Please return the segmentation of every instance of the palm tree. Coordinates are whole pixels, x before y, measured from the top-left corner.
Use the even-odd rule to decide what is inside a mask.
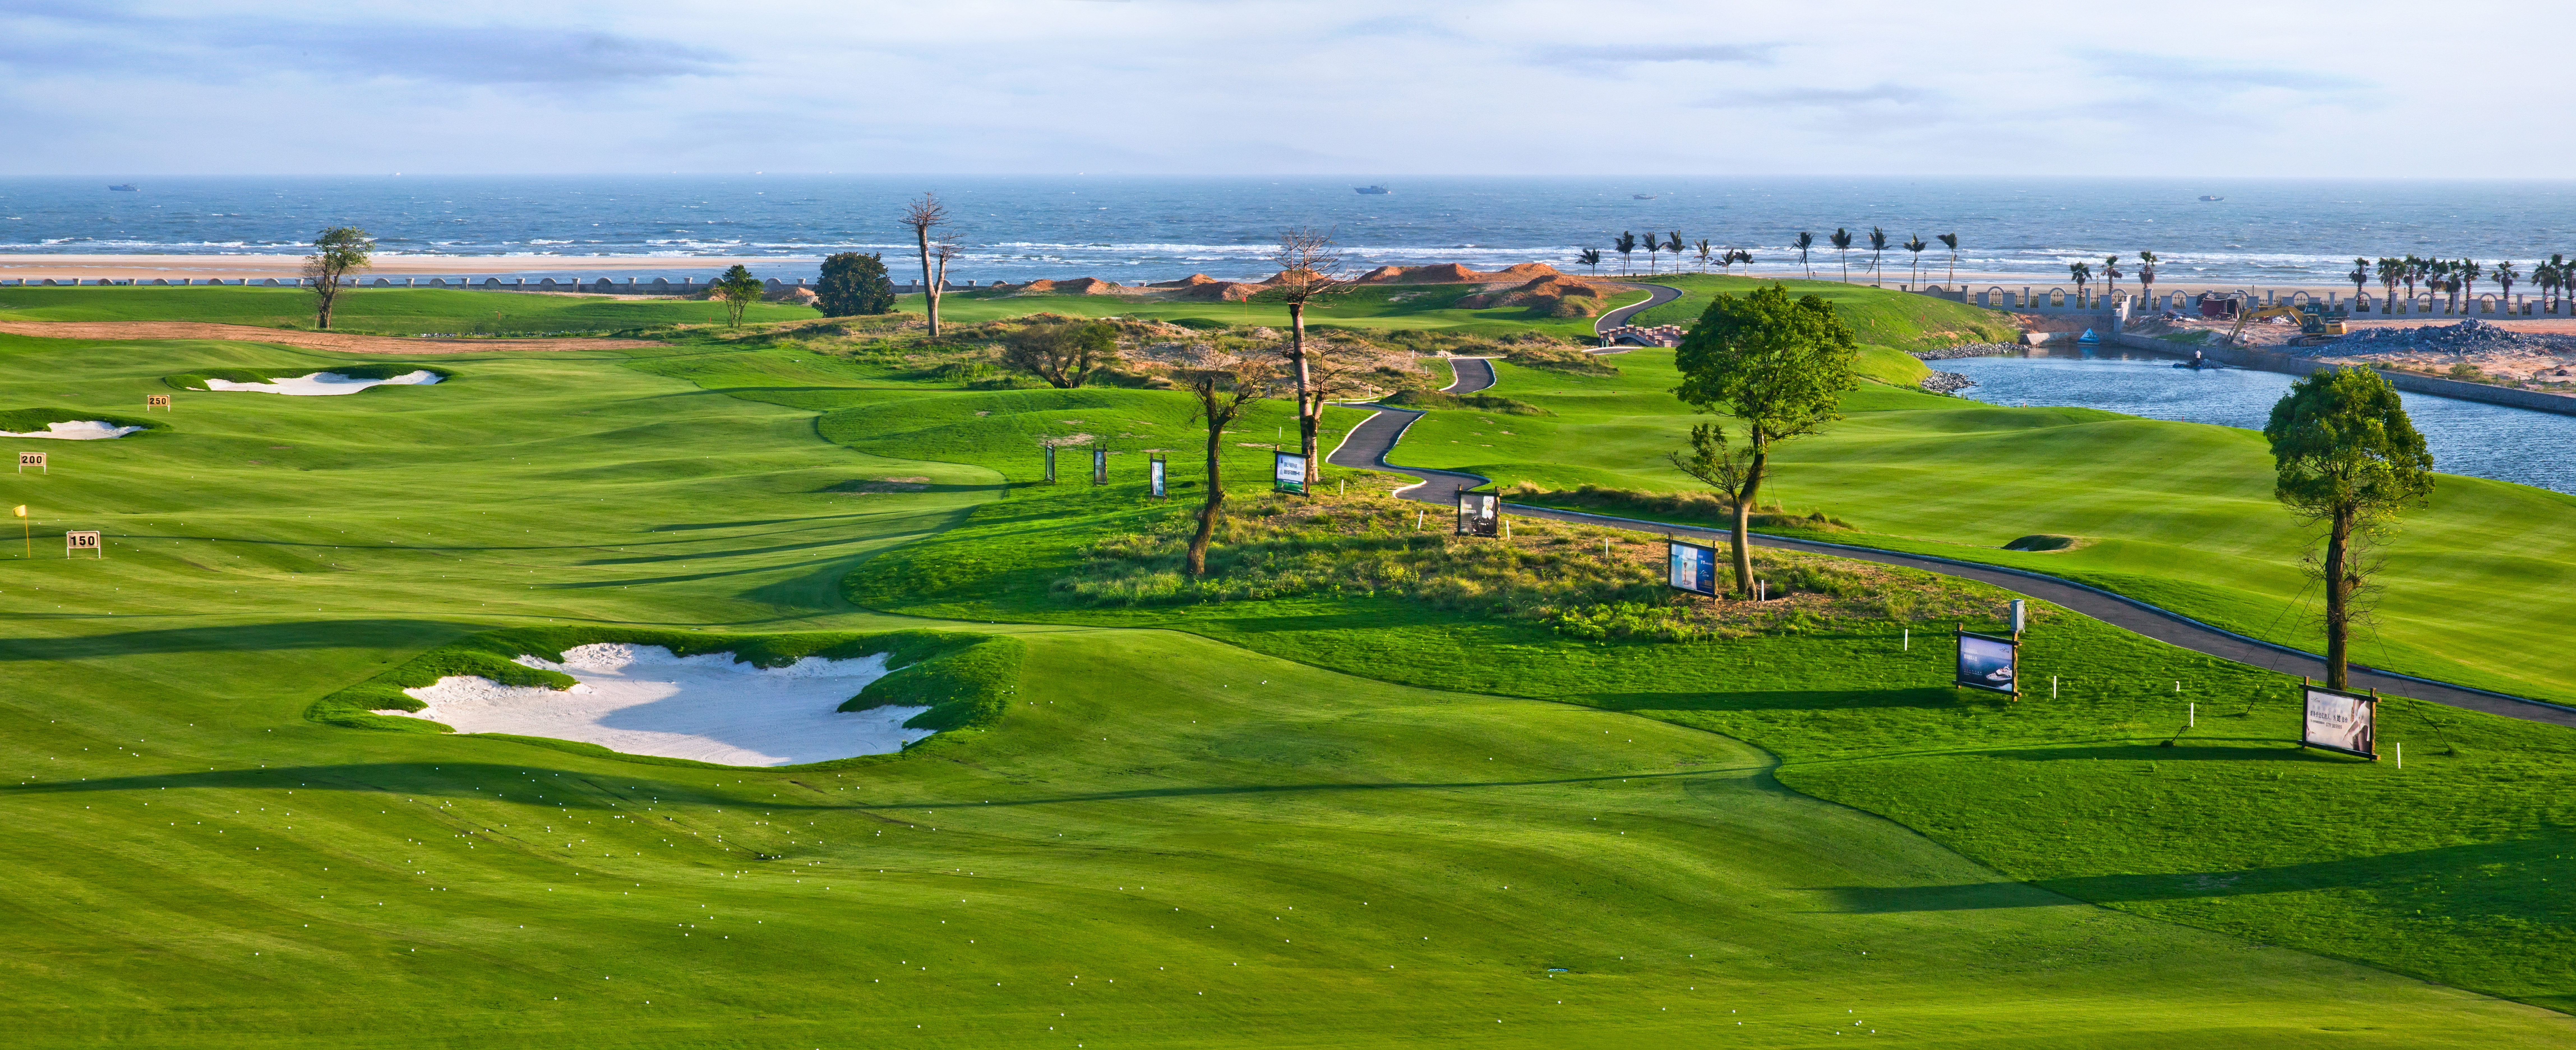
[[[2122,275],[2118,268],[2118,256],[2114,254],[2106,257],[2105,261],[2104,274],[2107,295],[2116,291],[2116,282]]]
[[[1682,254],[1687,247],[1679,231],[1670,231],[1667,236],[1667,246],[1669,251],[1676,256],[1676,272],[1679,273],[1681,264]]]
[[[1736,249],[1728,251],[1728,264],[1739,263],[1750,264],[1754,262],[1754,258],[1748,251]]]
[[[1920,253],[1929,247],[1929,243],[1915,235],[1901,245],[1912,254],[1913,260],[1911,270],[1911,278],[1913,283],[1920,284],[1919,275]]]
[[[1842,280],[1849,284],[1847,254],[1853,242],[1853,236],[1846,229],[1838,228],[1829,238],[1830,242],[1838,251],[1841,257]]]
[[[1870,242],[1873,255],[1871,266],[1874,287],[1879,284],[1879,259],[1888,245],[1888,241],[1883,229],[1874,226],[1870,234]]]
[[[2385,298],[2381,313],[2386,314],[2393,314],[2393,310],[2396,285],[2403,275],[2404,263],[2399,259],[2392,257],[2383,257],[2377,261],[2376,268],[2377,275],[2385,290]]]
[[[2078,287],[2077,299],[2080,304],[2084,297],[2086,287],[2092,276],[2089,263],[2083,262],[2076,262],[2069,265],[2070,275],[2073,281]]]
[[[1656,233],[1650,231],[1643,239],[1643,247],[1649,252],[1650,260],[1650,275],[1657,272],[1657,266],[1656,259],[1663,246]]]
[[[1637,239],[1632,232],[1624,231],[1614,241],[1613,247],[1622,257],[1622,270],[1623,276],[1628,275],[1630,258],[1631,254],[1637,247]]]
[[[1802,267],[1808,280],[1813,278],[1812,268],[1808,263],[1810,250],[1814,242],[1814,237],[1811,232],[1801,231],[1791,245],[1798,250]]]
[[[2156,255],[2150,251],[2141,251],[2137,253],[2140,263],[2138,278],[2142,288],[2142,295],[2151,299],[2156,266],[2159,261]]]
[[[2519,276],[2512,261],[2506,260],[2495,264],[2493,271],[2493,279],[2499,285],[2501,308],[2509,312],[2511,308],[2510,299],[2512,288]]]
[[[1955,269],[1958,256],[1959,239],[1955,233],[1943,233],[1937,235],[1937,239],[1951,252],[1948,283],[1955,283]]]
[[[1585,248],[1578,254],[1577,261],[1588,268],[1594,276],[1597,276],[1597,268],[1602,259],[1602,254],[1600,250],[1595,248]]]
[[[2355,286],[2356,309],[2364,293],[2364,289],[2371,276],[2370,260],[2357,256],[2354,260],[2355,268],[2346,276]]]
[[[2484,274],[2483,268],[2473,260],[2464,258],[2456,264],[2455,272],[2459,274],[2463,310],[2471,306],[2470,300],[2474,295],[2475,284]]]
[[[2424,260],[2410,253],[2401,260],[2400,276],[2407,289],[2407,295],[2411,302],[2414,296],[2417,283],[2424,275]]]
[[[2555,254],[2549,259],[2535,262],[2531,275],[2531,282],[2544,293],[2544,310],[2555,313],[2556,290],[2564,254]]]

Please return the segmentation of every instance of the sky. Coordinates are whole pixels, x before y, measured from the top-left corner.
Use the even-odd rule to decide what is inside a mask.
[[[0,175],[769,173],[1538,175],[1689,174],[2563,177],[2576,168],[2576,92],[2556,83],[2576,6],[2467,4],[1741,2],[1417,4],[1195,0],[944,0],[903,3],[418,3],[0,0]]]

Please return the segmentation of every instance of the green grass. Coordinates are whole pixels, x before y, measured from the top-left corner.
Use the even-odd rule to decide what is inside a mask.
[[[974,391],[820,353],[684,346],[623,362],[592,354],[441,357],[465,382],[351,398],[198,399],[150,443],[75,443],[50,476],[7,479],[43,530],[102,527],[109,557],[0,569],[12,681],[0,714],[17,770],[0,780],[3,1023],[26,1045],[866,1044],[1630,1045],[1660,1036],[1729,1045],[1825,1045],[1864,1031],[1952,1046],[2555,1046],[2570,1036],[2566,1017],[2409,979],[2423,977],[2568,1009],[2571,915],[2542,881],[2564,872],[2563,731],[2393,700],[2386,735],[2417,745],[2404,772],[2286,748],[2294,710],[2278,675],[2205,660],[2042,607],[2027,673],[2065,677],[2063,697],[2006,705],[1940,690],[1942,650],[1869,625],[1781,623],[1758,637],[1688,646],[1589,641],[1395,598],[1330,593],[1182,608],[1075,608],[1053,590],[1089,542],[1187,510],[1140,498],[1141,452],[1163,447],[1189,479],[1198,432],[1180,395],[1137,390]],[[343,728],[312,717],[335,691],[577,639],[637,637],[783,657],[906,630],[994,637],[922,657],[909,698],[980,686],[982,728],[833,770],[742,770],[627,758],[564,742]],[[1611,479],[1686,418],[1650,401],[1670,357],[1643,350],[1603,377],[1503,367],[1500,389],[1556,416],[1434,411],[1407,441],[1447,432],[1468,457],[1547,453]],[[86,344],[0,337],[0,381],[70,406],[126,406],[176,372],[333,367],[347,358],[231,343]],[[1039,440],[1107,437],[1118,484],[1034,485]],[[1959,402],[1871,386],[1854,408],[1921,415],[1936,442],[1997,425]],[[1257,491],[1284,407],[1264,404],[1229,437],[1230,486]],[[2181,730],[2178,703],[2197,699],[2210,726]],[[1334,409],[1328,444],[1362,415]]]
[[[1965,342],[2009,342],[2018,334],[2007,317],[1998,312],[1924,296],[1831,280],[1752,278],[1695,275],[1655,276],[1651,281],[1682,289],[1683,298],[1643,311],[1629,320],[1635,325],[1694,324],[1715,294],[1743,294],[1778,282],[1795,295],[1817,294],[1834,303],[1841,318],[1853,328],[1861,343],[1880,344],[1903,352]]]
[[[24,408],[0,409],[0,431],[15,433],[45,432],[51,423],[88,421],[103,422],[119,427],[136,426],[146,427],[146,431],[167,429],[168,424],[162,420],[115,413],[103,413],[96,410],[55,407],[31,407]]]
[[[432,288],[356,288],[343,291],[335,307],[333,331],[396,335],[448,334],[515,335],[607,333],[683,324],[714,325],[726,322],[723,303],[711,301],[621,299],[608,296],[542,295]],[[51,321],[198,321],[305,330],[315,327],[312,294],[296,288],[79,286],[0,288],[0,319]],[[820,316],[811,308],[759,302],[747,310],[747,323],[810,319]]]
[[[2249,635],[2317,651],[2314,589],[2298,569],[2311,535],[2271,497],[2272,466],[2259,434],[2229,428],[2141,419],[2082,409],[2004,407],[1872,384],[1846,399],[1847,418],[1818,437],[1784,445],[1764,496],[1798,511],[1821,510],[1860,529],[1823,538],[2037,570],[2119,591]],[[2569,703],[2576,693],[2559,670],[2576,660],[2576,640],[2558,627],[2576,617],[2576,496],[2481,479],[2445,475],[2429,508],[2405,516],[2387,545],[2378,623],[2355,643],[2356,659],[2408,673]],[[1494,396],[1524,400],[1552,414],[1533,417],[1438,411],[1415,425],[1391,458],[1396,463],[1471,471],[1502,482],[1675,491],[1697,485],[1663,460],[1699,419],[1668,392],[1678,381],[1670,351],[1643,349],[1619,356],[1620,376],[1573,376],[1498,363]],[[2031,533],[2079,536],[2097,541],[2077,550],[2027,553],[1999,549]]]

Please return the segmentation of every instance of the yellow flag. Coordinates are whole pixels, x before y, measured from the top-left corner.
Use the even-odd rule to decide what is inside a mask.
[[[16,517],[28,517],[28,508],[25,504],[15,507],[13,512]]]

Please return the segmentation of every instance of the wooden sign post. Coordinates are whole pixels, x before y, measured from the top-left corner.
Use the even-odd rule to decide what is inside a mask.
[[[75,551],[87,549],[96,552],[98,558],[103,559],[104,555],[100,532],[94,531],[71,531],[66,533],[66,557],[70,558]]]
[[[154,408],[158,408],[166,410],[172,410],[172,401],[170,395],[147,395],[147,411]]]
[[[23,473],[24,468],[28,466],[36,466],[49,475],[47,452],[18,452],[17,463],[18,472]]]

